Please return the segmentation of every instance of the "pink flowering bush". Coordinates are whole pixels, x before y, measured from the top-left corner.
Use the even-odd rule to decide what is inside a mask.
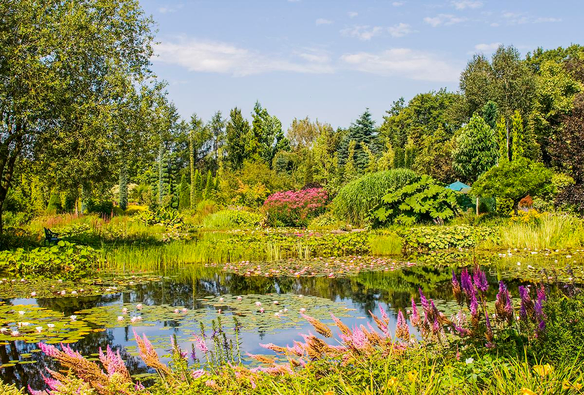
[[[268,197],[264,203],[264,210],[266,211],[269,223],[274,226],[306,226],[309,220],[321,214],[325,211],[325,207],[328,197],[327,192],[321,188],[312,188],[298,191],[287,191],[274,193]]]

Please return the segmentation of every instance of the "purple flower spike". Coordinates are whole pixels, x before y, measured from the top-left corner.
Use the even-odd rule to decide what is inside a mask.
[[[473,290],[473,286],[471,277],[466,268],[464,268],[461,274],[461,278],[460,282],[462,290],[469,296]]]
[[[475,287],[483,293],[483,294],[487,292],[489,286],[487,280],[486,275],[478,266],[475,268],[474,275],[474,283]]]
[[[420,318],[415,301],[412,297],[411,304],[412,302],[412,314],[410,320],[412,324],[413,325],[417,327],[420,325]]]
[[[471,314],[474,318],[478,317],[478,307],[479,309],[478,301],[476,296],[476,292],[473,290],[472,294],[471,292],[470,303],[470,310]]]
[[[526,319],[529,317],[534,318],[535,313],[534,308],[534,304],[530,297],[529,292],[529,288],[521,286],[519,286],[519,291],[521,300],[521,304],[520,313],[521,318]]]
[[[421,304],[424,310],[424,311],[428,311],[430,307],[429,303],[424,294],[423,293],[421,288],[419,288],[419,292],[421,300]]]

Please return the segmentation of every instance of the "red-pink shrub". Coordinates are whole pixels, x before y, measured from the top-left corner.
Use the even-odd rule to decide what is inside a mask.
[[[306,226],[309,220],[321,214],[325,211],[325,207],[328,197],[327,192],[321,188],[312,188],[298,191],[287,191],[274,193],[268,197],[264,203],[264,209],[267,213],[270,224],[276,226]]]

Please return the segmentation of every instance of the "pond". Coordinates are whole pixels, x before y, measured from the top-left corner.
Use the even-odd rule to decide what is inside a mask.
[[[418,299],[418,290],[422,289],[427,297],[434,299],[443,312],[455,312],[457,307],[452,295],[451,282],[452,264],[458,268],[478,262],[487,271],[489,283],[494,285],[503,278],[516,293],[516,283],[534,282],[544,278],[552,280],[568,278],[572,281],[584,283],[578,253],[537,255],[498,254],[481,258],[456,254],[449,265],[403,263],[392,270],[362,271],[343,276],[316,275],[312,277],[240,274],[227,272],[228,267],[205,267],[201,265],[190,265],[166,267],[135,275],[130,282],[121,281],[106,288],[89,288],[93,286],[106,287],[98,281],[87,285],[79,285],[74,295],[69,287],[62,297],[54,279],[45,281],[45,287],[52,290],[41,297],[7,297],[6,289],[18,290],[19,281],[4,280],[4,299],[0,299],[0,358],[0,369],[4,381],[38,389],[44,387],[41,375],[47,368],[56,369],[55,363],[38,352],[37,342],[42,341],[50,343],[70,343],[73,349],[90,358],[97,358],[98,349],[108,346],[119,350],[131,373],[142,380],[147,380],[151,373],[138,356],[133,330],[139,335],[146,334],[164,360],[168,360],[171,336],[175,336],[182,349],[191,350],[192,339],[201,334],[201,324],[210,335],[213,321],[219,317],[229,338],[235,340],[234,317],[238,320],[241,330],[238,336],[242,354],[271,353],[259,344],[274,343],[280,345],[292,345],[294,340],[302,340],[301,334],[313,329],[301,316],[301,311],[330,324],[332,312],[349,326],[371,323],[375,325],[368,311],[379,314],[381,305],[394,321],[389,326],[394,329],[398,308],[407,311],[411,306],[411,297]],[[416,260],[434,262],[438,257],[426,256]],[[491,285],[489,300],[494,299],[497,287]],[[564,267],[569,264],[571,268],[550,272],[549,267]],[[116,275],[106,272],[101,275],[112,280]],[[125,271],[141,271],[139,265]],[[289,262],[281,262],[283,272]],[[352,257],[352,262],[367,258]]]

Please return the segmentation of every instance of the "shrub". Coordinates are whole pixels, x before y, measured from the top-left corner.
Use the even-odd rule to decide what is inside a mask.
[[[388,194],[418,180],[420,177],[413,171],[406,169],[394,169],[390,170],[368,174],[345,185],[339,192],[332,203],[333,211],[338,218],[345,220],[357,225],[363,224],[369,215],[370,211],[381,203],[383,197]]]
[[[405,186],[384,196],[382,202],[376,210],[372,212],[375,225],[379,226],[389,223],[396,223],[406,225],[412,225],[416,223],[432,221],[442,223],[446,220],[452,219],[459,210],[457,202],[456,192],[436,184],[434,180],[428,176],[423,176],[419,181]]]
[[[466,226],[456,226],[434,227],[429,226],[404,229],[399,230],[398,234],[404,239],[404,250],[425,252],[426,251],[465,248],[471,248],[476,246],[480,242],[490,241],[496,244],[498,241],[498,236],[495,229],[490,227]]]
[[[246,228],[254,227],[259,225],[262,219],[262,215],[261,214],[243,210],[229,209],[225,209],[209,215],[203,219],[203,228],[212,229]]]
[[[98,262],[98,253],[91,247],[77,245],[64,241],[59,241],[57,245],[49,247],[41,247],[28,251],[24,249],[20,248],[13,251],[4,251],[0,252],[0,271],[4,271],[12,274],[23,275],[32,275],[42,277],[57,275],[64,279],[72,279],[81,277],[87,274],[93,264]]]
[[[314,188],[297,191],[292,191],[278,192],[269,196],[264,203],[264,209],[268,216],[268,220],[271,225],[278,226],[306,226],[309,220],[323,213],[328,196],[326,190],[319,188]]]

